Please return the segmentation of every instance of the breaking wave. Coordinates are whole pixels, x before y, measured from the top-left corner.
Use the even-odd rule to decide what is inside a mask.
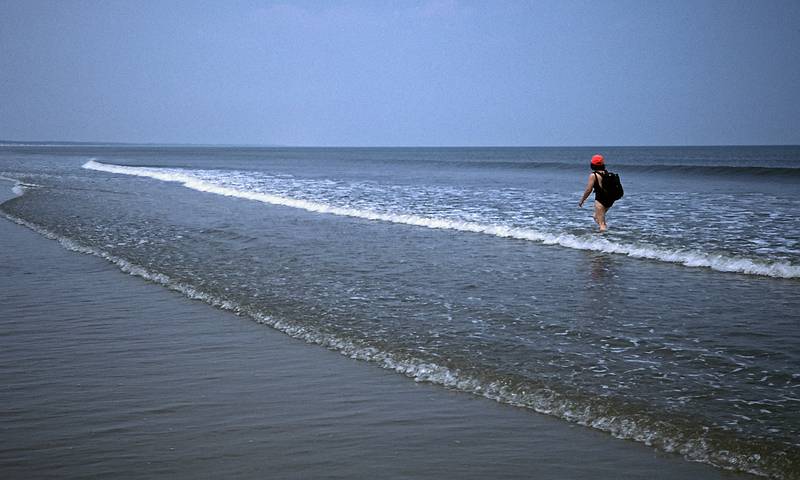
[[[769,262],[692,250],[676,250],[611,241],[605,238],[585,237],[568,233],[557,234],[539,231],[534,229],[430,217],[421,215],[380,212],[365,209],[337,206],[315,201],[301,199],[221,185],[175,169],[123,166],[89,160],[83,165],[85,169],[150,178],[167,182],[177,182],[188,188],[198,191],[262,202],[269,204],[301,209],[305,211],[423,227],[484,234],[493,236],[538,242],[547,245],[556,245],[574,249],[626,255],[633,258],[646,259],[679,264],[689,267],[706,267],[717,271],[782,278],[800,278],[800,266],[782,262]]]

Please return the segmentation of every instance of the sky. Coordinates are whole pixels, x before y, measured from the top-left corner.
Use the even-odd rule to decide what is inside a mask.
[[[156,1],[0,0],[0,140],[329,146],[560,146],[800,144],[800,2],[795,0],[545,1],[462,0],[356,1]]]

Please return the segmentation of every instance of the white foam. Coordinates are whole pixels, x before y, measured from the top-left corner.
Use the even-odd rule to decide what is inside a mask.
[[[177,182],[188,188],[203,192],[245,199],[321,213],[416,226],[434,229],[443,229],[485,234],[499,237],[532,241],[575,249],[626,255],[632,257],[680,264],[690,267],[704,267],[719,271],[782,278],[800,278],[800,266],[778,262],[761,262],[746,258],[731,257],[690,250],[669,250],[656,247],[612,242],[604,238],[583,238],[569,233],[557,234],[542,232],[534,229],[428,217],[411,214],[400,214],[377,212],[369,210],[336,206],[323,203],[218,185],[175,169],[122,166],[98,162],[92,159],[82,165],[85,169],[150,178],[168,182]]]
[[[38,185],[33,184],[29,184],[23,183],[18,180],[0,175],[0,180],[4,181],[13,182],[14,184],[10,190],[17,196],[22,196],[25,192],[27,188],[37,187]]]

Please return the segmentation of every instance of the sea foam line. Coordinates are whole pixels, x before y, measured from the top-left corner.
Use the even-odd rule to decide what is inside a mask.
[[[2,216],[47,238],[56,241],[68,250],[101,258],[115,265],[123,272],[137,276],[218,308],[249,317],[258,323],[266,325],[295,338],[330,349],[350,358],[378,364],[382,368],[395,371],[418,382],[432,383],[559,418],[567,421],[607,432],[617,438],[637,441],[667,452],[679,454],[688,460],[713,465],[722,469],[742,471],[762,476],[784,477],[781,471],[772,471],[759,453],[737,452],[715,448],[713,440],[705,438],[705,433],[698,437],[679,432],[675,426],[663,421],[647,422],[639,415],[622,415],[609,411],[605,406],[573,400],[545,387],[531,389],[508,386],[503,380],[487,381],[463,372],[407,355],[401,356],[312,328],[281,320],[263,312],[203,291],[191,285],[177,281],[165,274],[151,271],[117,256],[57,234],[44,227],[0,210]]]
[[[274,205],[284,206],[313,212],[423,227],[485,234],[505,238],[525,240],[575,249],[626,255],[630,257],[662,261],[692,267],[706,267],[717,271],[783,278],[800,278],[800,266],[779,262],[761,263],[745,258],[736,258],[689,250],[677,251],[612,242],[603,238],[584,239],[572,234],[555,234],[540,232],[533,229],[427,217],[411,214],[397,214],[335,206],[312,201],[222,186],[170,169],[123,166],[98,162],[92,159],[82,165],[85,169],[150,178],[168,182],[177,182],[188,188],[203,192],[246,199]]]

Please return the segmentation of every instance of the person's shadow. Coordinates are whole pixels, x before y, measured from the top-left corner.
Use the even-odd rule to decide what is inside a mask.
[[[586,289],[587,308],[593,312],[592,318],[595,320],[606,319],[615,314],[619,309],[620,280],[619,275],[619,259],[612,254],[593,252],[589,259],[589,274],[585,281]]]
[[[599,253],[591,254],[590,263],[590,274],[592,283],[604,283],[610,279],[614,278],[616,262],[611,258],[611,254]]]

